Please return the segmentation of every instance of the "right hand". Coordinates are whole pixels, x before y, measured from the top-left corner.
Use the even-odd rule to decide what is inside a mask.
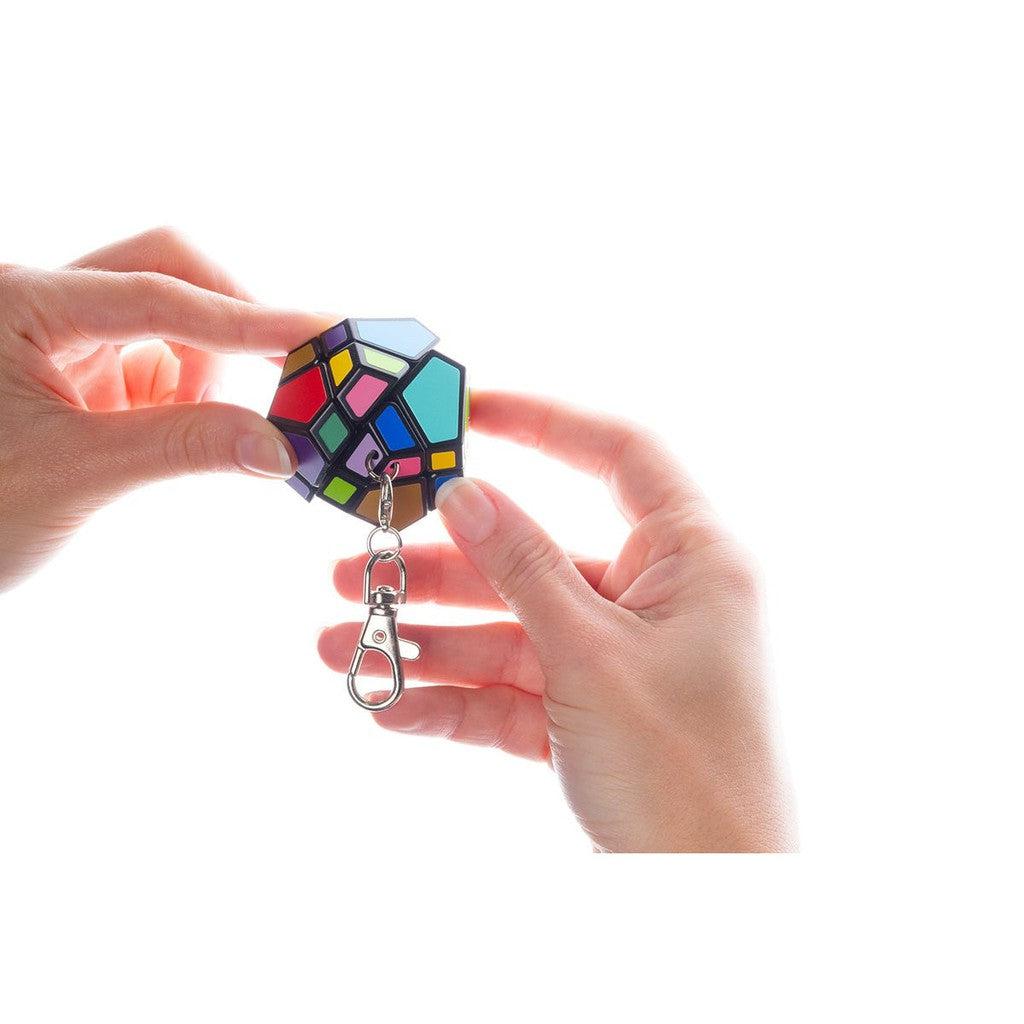
[[[551,760],[575,815],[598,849],[610,851],[784,851],[796,848],[789,793],[772,721],[756,575],[748,558],[714,518],[704,498],[664,449],[636,427],[535,397],[473,391],[472,428],[533,447],[605,480],[633,529],[621,552],[611,561],[572,559],[509,499],[489,485],[459,478],[440,489],[438,507],[455,544],[405,548],[413,600],[482,608],[510,608],[520,621],[456,627],[402,625],[402,634],[423,647],[420,660],[406,663],[407,674],[442,684],[409,689],[397,706],[373,716],[384,728],[493,746],[524,757]],[[331,668],[344,672],[361,622],[326,629],[320,640],[321,655]],[[339,562],[334,579],[343,597],[360,601],[364,557]]]

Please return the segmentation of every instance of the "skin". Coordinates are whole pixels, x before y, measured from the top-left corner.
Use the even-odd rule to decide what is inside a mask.
[[[407,674],[436,684],[407,690],[399,704],[373,717],[386,729],[493,746],[522,757],[550,761],[579,823],[601,851],[790,851],[796,844],[789,794],[771,714],[757,574],[748,556],[720,526],[702,495],[666,451],[636,426],[535,396],[473,391],[472,428],[529,446],[604,480],[633,530],[614,560],[573,559],[503,493],[480,481],[456,480],[439,491],[438,508],[455,544],[404,549],[414,600],[514,612],[517,621],[457,627],[403,625],[402,634],[422,647],[421,658],[405,664]],[[345,672],[362,621],[331,627],[320,636],[319,651],[330,668]],[[360,601],[364,557],[339,562],[334,581],[342,597]]]
[[[373,716],[384,728],[494,746],[513,754],[551,762],[576,817],[600,851],[782,851],[796,848],[789,798],[770,709],[757,577],[747,556],[718,524],[698,490],[664,450],[631,425],[531,396],[473,392],[472,428],[535,448],[605,480],[633,531],[614,560],[570,558],[509,499],[485,483],[458,479],[441,489],[438,508],[455,544],[405,549],[414,600],[513,611],[517,621],[460,627],[403,626],[403,634],[424,648],[406,672],[433,684],[409,689],[398,706]],[[212,401],[225,354],[243,352],[277,358],[339,318],[259,306],[224,273],[170,229],[157,229],[99,250],[55,272],[0,264],[0,590],[10,588],[50,557],[97,508],[135,485],[186,473],[236,471],[282,479],[294,471],[294,454],[274,426],[250,410]],[[320,654],[334,670],[345,672],[361,621],[330,628],[320,637]],[[334,579],[344,598],[361,601],[363,557],[339,562]],[[125,352],[127,342],[163,338]]]
[[[278,356],[337,320],[330,317],[259,306],[222,271],[171,229],[159,228],[98,250],[55,272],[0,264],[0,591],[14,585],[50,557],[97,508],[129,489],[152,480],[190,473],[232,470],[280,478],[292,475],[295,456],[277,429],[251,410],[212,401],[225,354],[239,352]],[[124,351],[126,343],[156,337],[165,339]]]

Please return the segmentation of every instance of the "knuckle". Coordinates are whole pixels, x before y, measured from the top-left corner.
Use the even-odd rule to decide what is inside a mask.
[[[161,333],[169,318],[168,311],[173,308],[181,290],[181,282],[170,276],[154,271],[140,271],[130,275],[137,299],[141,307],[146,330],[154,334]]]
[[[197,412],[196,414],[182,416],[169,430],[166,437],[164,454],[167,466],[172,475],[182,475],[188,473],[200,473],[215,470],[222,467],[223,463],[216,434]]]
[[[650,442],[649,437],[637,424],[632,421],[616,417],[612,421],[613,435],[615,439],[611,449],[608,453],[599,471],[599,477],[608,484],[617,466],[628,458],[630,451],[648,446]]]
[[[735,598],[756,603],[760,601],[763,591],[763,577],[761,567],[752,553],[742,545],[732,540],[726,540],[715,545],[712,550],[711,567],[713,578],[716,584],[722,591]]]
[[[161,272],[150,270],[133,272],[131,276],[137,287],[144,293],[158,293],[164,295],[172,293],[177,289],[179,282],[175,279]]]
[[[524,594],[528,593],[539,580],[558,569],[559,556],[550,543],[538,534],[533,532],[526,532],[511,542],[503,554],[502,561],[504,568],[502,587],[503,595],[513,605],[519,601]]]
[[[646,516],[634,530],[656,559],[673,554],[689,554],[718,543],[724,539],[724,533],[719,523],[705,506],[685,503],[674,503]]]
[[[161,225],[150,229],[142,234],[139,239],[140,245],[149,256],[151,264],[159,270],[171,275],[176,276],[187,259],[192,247],[183,233],[173,226]]]
[[[172,251],[179,250],[186,247],[188,243],[180,230],[170,225],[160,225],[149,229],[142,234],[141,241],[152,246],[154,249]]]
[[[457,741],[465,738],[469,709],[465,694],[460,689],[452,691],[453,706],[445,717],[442,733],[446,738]]]
[[[225,271],[208,260],[187,234],[177,227],[164,225],[150,229],[140,237],[141,245],[148,252],[152,267],[172,277],[190,282],[209,291],[247,300],[252,298],[233,281]]]
[[[702,504],[698,506],[685,507],[676,515],[676,527],[673,534],[680,542],[679,552],[686,554],[725,543],[728,538],[721,524],[708,507]]]
[[[502,623],[502,631],[506,641],[506,645],[497,682],[501,685],[521,685],[524,680],[524,668],[527,662],[527,655],[529,648],[529,641],[527,635],[520,627],[513,623]]]
[[[505,705],[500,715],[498,725],[491,739],[490,744],[493,748],[505,750],[510,747],[520,722],[520,700],[515,688],[508,687],[501,691],[494,691],[495,696],[502,700]]]

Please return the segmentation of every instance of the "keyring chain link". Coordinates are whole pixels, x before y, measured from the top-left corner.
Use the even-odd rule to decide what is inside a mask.
[[[401,535],[391,524],[394,507],[393,480],[399,469],[397,462],[393,461],[382,465],[379,472],[374,467],[383,456],[372,450],[365,459],[366,472],[370,479],[379,484],[378,525],[370,531],[367,540],[368,561],[364,571],[364,603],[370,608],[366,625],[354,652],[348,675],[348,690],[354,701],[367,710],[380,711],[394,704],[401,696],[404,686],[404,676],[401,664],[402,658],[416,658],[419,653],[418,645],[398,637],[396,623],[397,607],[406,601],[406,566],[401,554],[403,543]],[[375,650],[383,654],[391,665],[393,684],[391,691],[382,701],[368,702],[358,691],[357,677],[366,650]],[[387,585],[372,586],[373,567],[379,562],[395,562],[400,576],[398,591]],[[387,546],[375,547],[375,539],[386,542]]]
[[[398,471],[398,463],[394,460],[383,465],[379,472],[374,466],[381,457],[377,451],[373,450],[368,453],[365,461],[366,471],[370,478],[381,486],[378,505],[378,520],[379,526],[371,531],[367,539],[367,550],[370,556],[382,561],[390,561],[396,558],[402,550],[403,540],[398,530],[391,527],[394,505],[393,480]],[[374,548],[374,537],[391,540],[389,546]]]
[[[378,520],[381,531],[389,531],[393,511],[394,501],[393,480],[398,471],[398,462],[392,461],[384,465],[381,471],[377,472],[374,468],[374,464],[380,456],[378,452],[372,451],[367,454],[365,462],[367,474],[380,485],[380,493],[378,507]]]
[[[381,561],[389,561],[398,556],[402,549],[403,541],[398,531],[389,527],[376,527],[370,533],[367,539],[367,550],[369,555],[374,556]],[[393,541],[391,546],[379,548],[374,547],[374,539],[379,536],[388,538],[389,534]]]

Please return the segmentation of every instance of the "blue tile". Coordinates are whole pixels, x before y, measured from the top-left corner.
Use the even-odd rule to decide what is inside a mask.
[[[415,441],[394,406],[387,406],[376,419],[375,424],[379,434],[390,452],[396,452],[415,447]]]
[[[462,474],[454,473],[439,475],[434,478],[434,489],[435,501],[438,492],[445,483],[460,476]]]

